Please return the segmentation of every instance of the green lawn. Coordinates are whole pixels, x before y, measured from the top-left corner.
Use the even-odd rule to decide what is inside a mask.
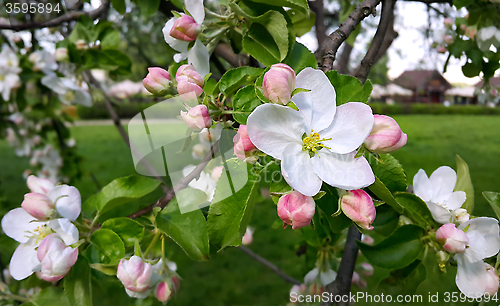
[[[395,116],[408,137],[408,145],[394,154],[404,166],[410,182],[417,171],[422,168],[430,175],[438,166],[447,165],[455,168],[455,155],[459,154],[469,165],[476,193],[476,203],[475,214],[493,216],[492,211],[480,194],[484,190],[500,191],[500,116],[451,116]],[[169,244],[169,255],[179,266],[178,272],[183,278],[180,291],[170,305],[286,305],[290,286],[272,272],[250,258],[238,249],[229,249],[220,253],[214,253],[209,262],[192,262],[175,244]],[[87,173],[93,173],[102,187],[114,178],[134,174],[134,169],[130,152],[113,126],[82,126],[72,128],[73,135],[77,141],[79,152],[85,157],[83,167]],[[289,228],[284,231],[276,226],[277,216],[274,205],[269,199],[256,205],[251,224],[256,229],[251,249],[263,256],[297,279],[302,279],[308,269],[304,264],[305,258],[295,256],[296,248],[301,239],[300,233],[294,232]],[[0,209],[0,216],[21,203],[27,188],[21,174],[28,167],[28,161],[16,157],[5,141],[0,141],[0,193],[3,200]],[[434,293],[448,291],[457,291],[453,281],[455,272],[452,268],[447,274],[440,274],[431,255],[426,261],[428,279],[419,287],[418,293],[427,301],[428,292]],[[89,175],[76,184],[85,200],[98,189]],[[0,254],[3,264],[7,263],[15,245],[3,235],[0,239]],[[370,294],[378,293],[374,285],[388,272],[379,270],[368,281]],[[107,301],[96,292],[96,305],[126,305],[126,299]],[[118,290],[124,290],[115,282],[108,285]],[[372,305],[378,303],[359,303],[356,305]],[[169,132],[176,133],[175,127]],[[149,303],[138,303],[143,306]]]

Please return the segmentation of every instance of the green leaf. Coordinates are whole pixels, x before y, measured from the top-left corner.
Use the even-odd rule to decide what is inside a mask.
[[[233,69],[228,70],[221,78],[218,84],[220,90],[223,94],[227,96],[233,93],[243,86],[254,82],[257,77],[265,70],[261,68],[248,67],[244,67],[240,67]]]
[[[289,9],[287,13],[293,24],[294,28],[295,28],[297,37],[299,37],[311,31],[312,28],[315,24],[315,15],[314,13],[309,11],[308,13],[293,9]]]
[[[127,177],[118,178],[107,185],[98,193],[89,198],[83,205],[85,210],[91,212],[95,209],[102,215],[106,212],[125,204],[131,201],[142,197],[152,192],[160,185],[160,181],[148,177],[137,175],[132,175]]]
[[[462,207],[466,209],[469,214],[472,214],[474,207],[474,190],[472,182],[470,175],[469,168],[466,162],[461,158],[457,154],[456,158],[457,166],[457,180],[454,191],[464,191],[466,194],[466,200]]]
[[[376,217],[372,225],[374,227],[373,231],[383,236],[389,236],[396,228],[398,224],[399,218],[399,213],[392,208],[391,206],[387,205],[381,205],[376,208]]]
[[[471,78],[475,77],[479,75],[482,69],[482,66],[476,63],[467,63],[463,66],[462,67],[462,71],[465,76],[469,78]]]
[[[111,0],[111,3],[114,9],[120,14],[124,14],[126,10],[126,5],[125,0]]]
[[[346,228],[352,225],[352,221],[346,216],[342,213],[337,216],[331,216],[338,211],[338,205],[339,199],[338,194],[336,188],[330,186],[324,183],[321,189],[327,193],[315,202],[320,209],[325,213],[327,221],[328,221],[331,231],[335,233],[340,233]]]
[[[152,15],[158,10],[160,3],[161,0],[146,0],[148,1],[141,0],[137,0],[136,2],[141,11],[142,15],[147,18],[148,17]]]
[[[294,189],[292,187],[288,185],[281,173],[282,172],[276,172],[273,176],[272,180],[270,184],[270,189],[271,197],[274,203],[277,204],[281,196],[291,193]]]
[[[114,49],[118,48],[119,45],[121,40],[121,36],[119,31],[117,30],[112,30],[107,33],[106,34],[101,41],[101,47],[103,50],[110,49]]]
[[[182,208],[182,212],[197,210],[201,207],[206,206],[202,204],[207,203],[208,199],[207,195],[204,191],[197,189],[191,188],[187,188],[182,190],[176,193],[176,197],[177,203],[181,203]]]
[[[335,88],[336,94],[337,106],[349,102],[368,102],[370,96],[372,91],[373,87],[370,81],[367,81],[364,85],[356,78],[352,76],[339,74],[335,71],[329,71],[325,73],[334,87]]]
[[[378,287],[388,294],[395,296],[398,295],[414,295],[420,283],[422,283],[426,278],[426,270],[424,265],[420,260],[416,260],[408,266],[397,270],[391,271],[390,276],[384,279],[382,279],[378,285]]]
[[[61,288],[57,287],[50,286],[43,289],[34,296],[31,302],[37,306],[55,306],[53,305],[62,306],[68,306],[73,305],[69,303],[68,299]]]
[[[248,116],[252,113],[255,108],[262,104],[261,100],[257,96],[255,91],[255,87],[252,85],[247,85],[247,86],[239,90],[234,97],[233,104],[233,109],[234,111],[233,116],[235,120],[241,124],[246,124]]]
[[[92,295],[91,274],[91,270],[88,261],[81,255],[76,263],[70,270],[68,274],[64,277],[63,281],[64,287],[64,291],[71,305],[76,306],[92,306]]]
[[[109,229],[116,233],[121,238],[124,243],[124,247],[129,247],[134,246],[136,240],[140,241],[143,237],[144,233],[144,227],[138,222],[134,220],[123,217],[105,220],[101,227],[103,229]]]
[[[125,75],[131,72],[132,62],[128,56],[124,53],[118,50],[113,50],[107,49],[109,50],[104,50],[101,52],[111,58],[118,67],[118,69],[114,70],[113,73],[118,74]]]
[[[403,168],[399,161],[390,154],[380,154],[378,159],[373,158],[369,158],[370,164],[374,173],[384,184],[391,192],[406,191],[407,187],[407,178]]]
[[[157,219],[158,228],[179,245],[183,249],[186,254],[194,260],[201,261],[209,259],[209,238],[207,230],[207,223],[201,210],[198,209],[181,215],[177,201],[173,200],[158,216]]]
[[[498,219],[500,219],[500,193],[488,191],[484,191],[483,194],[484,198],[487,200],[497,216]]]
[[[441,224],[437,223],[433,218],[432,215],[425,202],[417,196],[413,194],[407,193],[396,193],[395,196],[396,201],[402,206],[404,207],[404,214],[413,220],[419,225],[424,228],[432,227],[436,229],[440,227]]]
[[[298,74],[302,70],[307,67],[317,68],[317,61],[313,53],[302,44],[297,41],[294,45],[292,50],[285,60],[283,62],[291,67]]]
[[[375,176],[375,182],[367,188],[371,191],[381,200],[392,207],[393,208],[399,213],[403,213],[404,209],[396,200],[390,191],[379,178]]]
[[[227,169],[230,171],[224,171],[218,182],[213,200],[209,210],[208,219],[208,230],[211,242],[220,247],[221,250],[229,246],[240,246],[242,237],[250,220],[253,210],[254,204],[253,199],[257,195],[258,187],[258,176],[252,172],[252,166],[236,159],[227,160]],[[244,184],[241,190],[235,187]],[[248,180],[244,181],[247,176]]]
[[[109,229],[99,229],[92,234],[90,241],[97,249],[109,259],[109,262],[105,263],[115,263],[125,256],[125,247],[123,242],[118,234],[113,231]]]
[[[274,0],[273,2],[272,0],[272,5],[284,7],[286,7],[298,9],[305,13],[309,13],[309,7],[307,1],[308,0]],[[253,2],[267,4],[271,3],[270,2],[265,0],[250,0]]]
[[[369,262],[378,267],[392,269],[399,269],[407,266],[413,262],[420,254],[424,247],[423,243],[420,239],[424,231],[421,227],[414,225],[405,225],[395,230],[392,235],[376,245],[372,246],[357,241],[358,246],[362,253],[368,260]]]
[[[116,62],[109,56],[103,52],[95,49],[88,49],[83,55],[83,66],[80,68],[83,70],[98,68],[106,70],[114,70],[119,68]]]

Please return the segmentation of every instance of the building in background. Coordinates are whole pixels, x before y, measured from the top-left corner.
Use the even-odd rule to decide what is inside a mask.
[[[402,98],[402,102],[438,103],[443,103],[445,100],[445,91],[452,88],[452,85],[436,70],[407,70],[392,82],[395,84],[412,91],[413,95]]]

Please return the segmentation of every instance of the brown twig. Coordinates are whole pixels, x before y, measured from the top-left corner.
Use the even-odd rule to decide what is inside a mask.
[[[170,201],[174,198],[175,194],[182,190],[186,188],[191,181],[195,179],[199,179],[201,173],[206,166],[208,164],[218,151],[218,142],[216,142],[211,148],[210,152],[207,153],[199,164],[193,170],[193,171],[179,181],[179,182],[173,189],[169,189],[157,202],[138,211],[127,217],[133,219],[143,215],[152,211],[155,207],[159,207],[163,209],[167,206]]]
[[[318,43],[318,47],[319,45],[320,47],[327,38],[325,22],[324,4],[323,0],[316,0],[314,1],[308,1],[310,7],[314,12],[316,14],[315,19],[315,25],[316,35]]]
[[[223,59],[227,62],[234,67],[238,67],[245,66],[249,65],[250,61],[249,57],[245,55],[241,54],[235,54],[232,49],[231,46],[225,43],[220,43],[215,47],[214,51],[214,55],[215,54]]]
[[[360,240],[361,234],[355,225],[352,225],[348,230],[346,241],[336,280],[326,286],[325,291],[330,293],[330,297],[328,301],[323,301],[322,306],[333,305],[334,300],[340,300],[343,302],[338,302],[336,306],[347,306],[349,303],[349,298],[345,302],[346,298],[337,299],[334,297],[339,296],[344,297],[349,296],[351,287],[352,277],[354,270],[358,253],[358,248],[355,240]]]
[[[246,253],[249,256],[270,269],[287,282],[292,284],[299,285],[301,284],[301,282],[292,277],[285,273],[281,270],[275,265],[265,259],[248,248],[244,246],[240,246],[239,249]]]
[[[108,10],[110,1],[108,0],[103,0],[100,6],[96,9],[90,12],[84,12],[80,11],[74,12],[69,12],[52,20],[45,22],[33,23],[12,25],[6,24],[0,24],[0,29],[6,29],[15,31],[19,31],[33,29],[37,29],[49,27],[55,27],[67,22],[73,21],[77,20],[80,16],[85,15],[89,16],[92,19],[96,19],[100,17],[102,13]]]
[[[381,46],[383,42],[393,14],[395,1],[393,0],[382,0],[382,11],[380,21],[377,30],[368,50],[366,54],[361,62],[360,68],[358,72],[355,76],[357,78],[363,83],[365,83],[367,77],[372,65],[373,65]]]
[[[381,0],[365,0],[360,4],[359,4],[349,16],[346,21],[343,22],[336,31],[329,35],[325,42],[321,45],[316,54],[317,59],[324,72],[329,71],[333,69],[333,63],[336,58],[336,53],[341,45],[355,29],[360,22],[374,12],[375,8]]]

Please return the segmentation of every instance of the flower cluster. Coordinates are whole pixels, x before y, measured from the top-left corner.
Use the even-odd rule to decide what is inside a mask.
[[[9,101],[11,94],[12,90],[18,88],[21,84],[19,75],[22,71],[19,65],[19,59],[14,51],[7,45],[3,45],[2,50],[0,54],[0,90],[1,96],[4,101]]]
[[[76,245],[79,238],[78,228],[71,222],[76,220],[80,214],[81,208],[81,199],[79,191],[75,187],[66,185],[55,185],[50,180],[29,176],[27,180],[27,185],[31,192],[26,194],[20,208],[13,209],[4,216],[1,222],[2,228],[6,235],[21,243],[13,254],[10,264],[10,273],[15,280],[22,280],[35,272],[39,278],[51,282],[57,281],[64,277],[75,263],[78,256],[78,249]]]

